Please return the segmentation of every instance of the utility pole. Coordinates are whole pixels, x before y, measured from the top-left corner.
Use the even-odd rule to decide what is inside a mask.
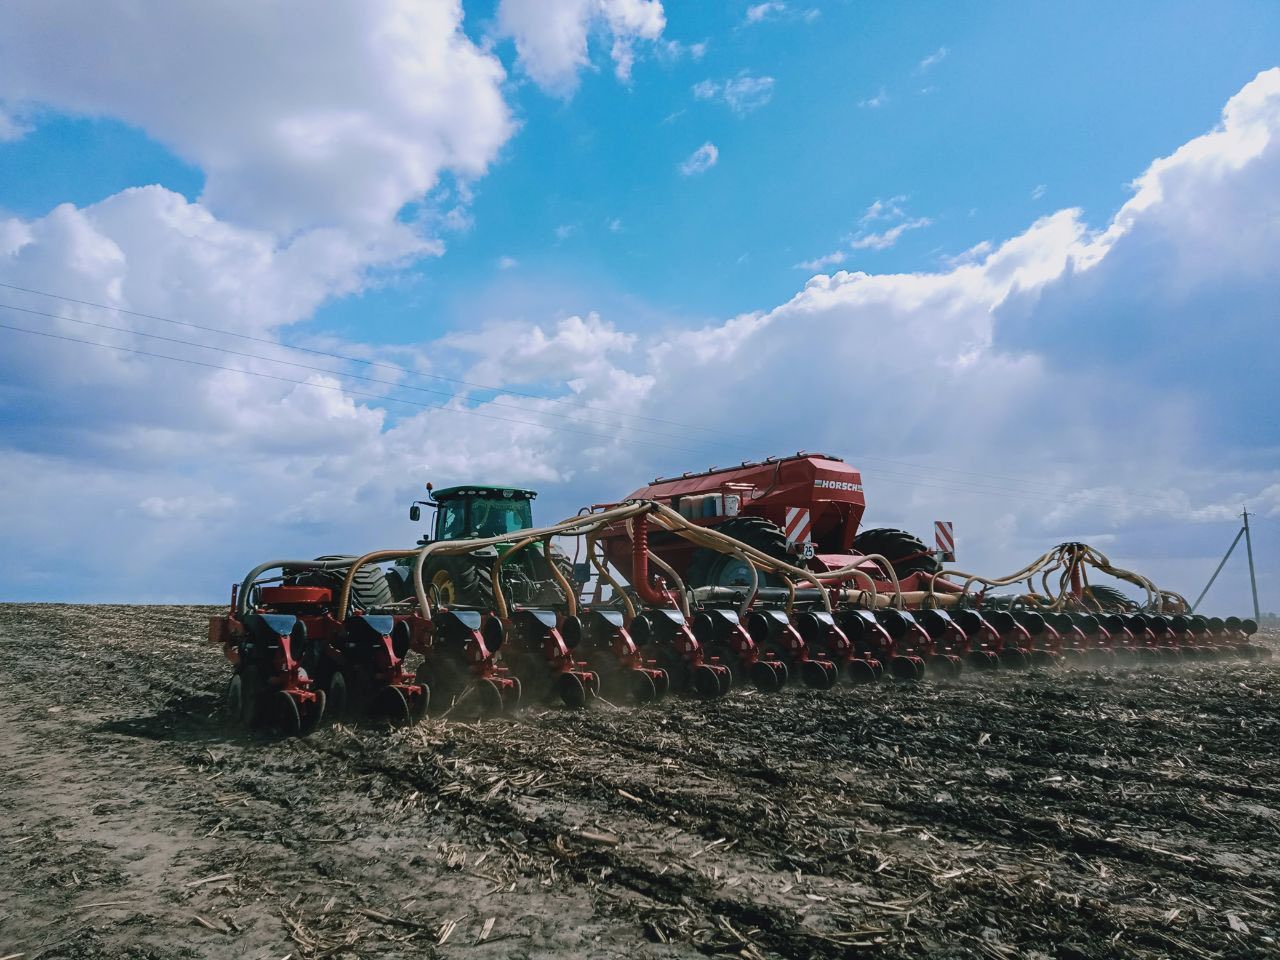
[[[1260,621],[1260,609],[1257,596],[1256,578],[1251,543],[1251,537],[1249,523],[1249,515],[1246,509],[1242,509],[1243,526],[1237,531],[1235,538],[1199,596],[1190,608],[1193,614],[1215,581],[1243,536],[1246,544],[1255,621]]]
[[[1246,544],[1255,622],[1260,622],[1261,618],[1257,592],[1255,570],[1251,544],[1251,537],[1249,523],[1249,515],[1246,508],[1242,512],[1243,520],[1243,532]]]

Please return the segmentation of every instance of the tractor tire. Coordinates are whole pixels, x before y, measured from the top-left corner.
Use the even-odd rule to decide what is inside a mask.
[[[1105,585],[1090,585],[1084,589],[1086,600],[1091,601],[1103,611],[1108,612],[1120,612],[1129,610],[1133,604],[1119,589]]]
[[[553,545],[549,564],[539,544],[533,544],[509,558],[507,566],[520,566],[530,579],[547,585],[532,600],[535,604],[556,607],[564,606],[565,598],[555,579],[550,566],[558,570],[573,587],[573,563],[565,553]]]
[[[748,516],[730,517],[710,529],[736,539],[776,559],[789,563],[795,562],[786,553],[786,535],[780,527],[764,518]],[[706,586],[730,586],[722,581],[740,564],[736,557],[700,546],[693,552],[685,577],[686,584],[691,588]],[[781,586],[781,581],[767,574],[760,574],[759,586]]]
[[[424,574],[424,582],[430,596],[434,585],[436,594],[430,598],[447,606],[451,605],[490,608],[493,603],[492,571],[490,558],[474,558],[470,556],[448,556],[433,560],[429,559]]]
[[[352,607],[367,611],[390,605],[395,601],[386,573],[377,565],[367,564],[359,569],[352,585],[350,603]],[[337,600],[337,593],[345,579],[346,568],[324,571],[299,571],[293,574],[286,573],[288,583],[304,586],[322,586],[331,588],[336,592],[333,599]],[[336,555],[315,558],[324,561],[344,560],[353,561],[356,557]]]
[[[930,574],[941,571],[941,565],[926,545],[916,536],[906,531],[892,528],[875,528],[858,533],[853,543],[853,551],[862,554],[879,554],[887,559],[900,579],[919,572]]]

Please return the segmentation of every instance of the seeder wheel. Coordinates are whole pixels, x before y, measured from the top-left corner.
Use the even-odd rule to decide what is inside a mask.
[[[556,690],[563,703],[570,709],[575,710],[581,709],[585,706],[587,698],[587,689],[578,675],[571,672],[565,672],[560,674],[556,681]]]
[[[318,690],[316,694],[316,699],[304,714],[298,736],[306,737],[313,733],[319,726],[325,714],[327,705],[327,698],[324,690]]]
[[[502,685],[489,678],[485,678],[476,682],[474,689],[479,701],[480,715],[486,717],[494,717],[500,715],[504,712],[505,705]]]
[[[650,675],[651,679],[653,680],[656,692],[655,701],[660,701],[666,697],[670,690],[670,675],[664,670],[658,670]]]
[[[242,676],[238,673],[234,673],[229,680],[225,696],[225,707],[228,717],[235,722],[244,724],[246,712],[244,684]]]
[[[402,689],[398,686],[388,684],[381,687],[375,695],[370,705],[369,715],[375,719],[383,719],[396,726],[404,726],[409,724],[411,720],[411,713],[408,699]]]
[[[849,678],[854,684],[862,684],[873,683],[879,678],[872,661],[859,658],[848,661],[847,670]]]
[[[345,674],[337,669],[330,678],[326,690],[327,708],[336,719],[346,719],[350,702],[349,697],[349,687]]]
[[[924,662],[920,657],[906,656],[893,656],[890,661],[890,672],[895,679],[917,681],[923,679],[925,674]]]
[[[303,727],[301,714],[296,699],[286,691],[277,689],[271,698],[272,729],[283,737],[295,737],[300,735]]]
[[[712,699],[721,695],[721,687],[719,678],[716,671],[709,665],[701,664],[693,669],[693,686],[696,694],[703,699]]]
[[[987,671],[996,669],[999,664],[999,659],[995,654],[989,651],[981,650],[972,650],[966,655],[966,659],[971,667],[978,671]]]
[[[733,679],[731,671],[726,667],[723,666],[716,669],[716,673],[719,695],[726,696],[732,687]]]
[[[652,677],[643,670],[638,669],[629,671],[628,685],[632,699],[639,704],[645,704],[652,703],[657,697],[657,689]]]
[[[802,678],[806,685],[812,688],[822,690],[829,689],[834,681],[833,677],[828,671],[824,663],[819,661],[807,660],[801,662],[801,670]]]
[[[759,691],[769,693],[778,691],[782,685],[782,676],[771,661],[758,660],[751,664],[750,671],[751,680]]]
[[[1028,658],[1031,666],[1041,669],[1051,669],[1062,665],[1063,661],[1061,655],[1052,651],[1040,649],[1031,651]]]
[[[426,716],[430,703],[430,688],[424,681],[415,681],[415,685],[421,689],[418,695],[410,698],[410,705],[411,723],[416,725]]]
[[[1019,648],[1007,647],[1000,651],[999,658],[1002,667],[1008,669],[1026,669],[1030,664],[1030,659],[1026,653]],[[1033,651],[1033,654],[1043,654],[1047,651]],[[1044,666],[1043,662],[1036,665]]]

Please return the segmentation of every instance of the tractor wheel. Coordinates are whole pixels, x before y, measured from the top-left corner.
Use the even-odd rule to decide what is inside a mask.
[[[878,554],[886,558],[893,567],[898,577],[903,578],[918,572],[931,574],[941,570],[941,565],[926,545],[916,536],[906,531],[892,528],[874,528],[860,532],[853,541],[853,551],[862,554]]]
[[[1086,600],[1092,602],[1091,606],[1095,604],[1103,611],[1125,611],[1130,609],[1132,605],[1130,600],[1119,590],[1113,587],[1105,585],[1089,585],[1084,592]]]
[[[561,608],[566,602],[550,568],[551,564],[574,587],[573,564],[569,557],[557,547],[552,545],[550,565],[539,544],[532,544],[510,558],[507,564],[508,568],[514,564],[522,565],[530,579],[542,583],[546,587],[534,598],[533,603]]]
[[[687,585],[692,588],[703,586],[747,586],[750,582],[750,574],[737,557],[700,546],[692,554],[685,578]],[[775,524],[761,517],[740,516],[729,518],[710,529],[736,539],[776,559],[788,562],[785,532]],[[781,581],[767,574],[760,574],[759,586],[781,586]]]
[[[350,602],[353,607],[366,611],[390,605],[396,600],[385,572],[376,565],[366,564],[358,570],[351,589]],[[335,600],[348,571],[344,567],[326,571],[299,571],[292,573],[285,571],[287,583],[306,586],[322,586],[332,588],[335,592]],[[353,556],[323,556],[315,559],[324,561],[343,560],[356,560]]]
[[[468,556],[442,557],[434,561],[429,559],[424,578],[429,594],[446,606],[458,605],[489,608],[493,603],[492,573],[490,563],[487,558],[475,558]]]

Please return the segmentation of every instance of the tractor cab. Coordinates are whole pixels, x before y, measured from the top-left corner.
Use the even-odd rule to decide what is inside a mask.
[[[487,608],[493,602],[493,573],[499,556],[503,556],[502,583],[507,600],[521,606],[551,606],[563,602],[562,590],[550,564],[555,564],[565,579],[573,578],[573,565],[555,546],[550,548],[549,554],[537,543],[511,554],[506,547],[524,538],[522,532],[532,529],[532,502],[537,493],[529,489],[473,484],[436,490],[428,483],[428,500],[415,502],[409,509],[410,520],[421,521],[423,507],[436,510],[431,532],[418,541],[422,547],[440,541],[497,540],[496,544],[477,547],[466,554],[434,555],[425,559],[423,578],[440,604]],[[387,574],[395,599],[402,600],[413,592],[410,573],[416,561],[409,557],[398,560]]]
[[[417,501],[410,507],[410,520],[421,520],[421,506],[434,507],[436,511],[432,533],[428,539],[432,541],[488,538],[499,537],[532,528],[532,500],[538,495],[532,490],[484,485],[457,486],[436,491],[428,485],[429,501]]]

